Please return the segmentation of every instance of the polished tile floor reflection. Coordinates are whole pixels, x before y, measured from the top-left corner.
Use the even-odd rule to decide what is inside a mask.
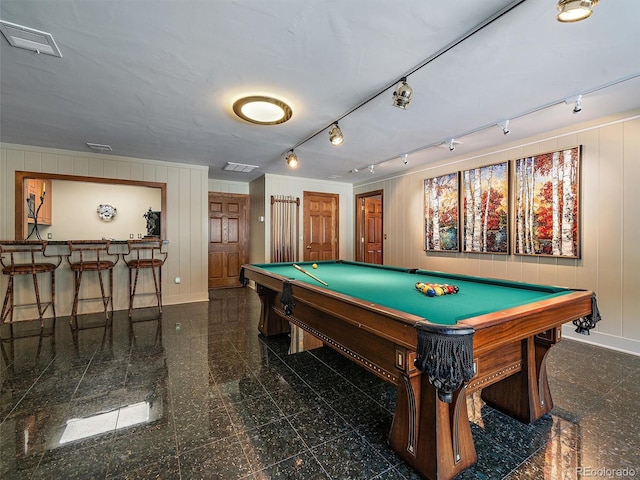
[[[111,327],[98,326],[95,319],[81,317],[78,332],[72,333],[67,318],[59,318],[53,335],[2,340],[0,408],[0,477],[4,479],[271,479],[406,479],[419,478],[385,445],[395,403],[395,389],[327,348],[287,356],[288,339],[258,336],[259,301],[253,289],[233,289],[213,292],[211,302],[165,307],[162,321],[137,318],[130,323],[125,312],[116,312]],[[478,464],[458,476],[464,479],[555,479],[640,477],[640,358],[568,340],[562,341],[548,355],[548,370],[556,408],[533,425],[524,425],[485,406],[476,395],[468,400],[473,433],[478,455]],[[29,334],[27,323],[16,325],[14,336]],[[0,332],[6,339],[10,328],[5,324]]]

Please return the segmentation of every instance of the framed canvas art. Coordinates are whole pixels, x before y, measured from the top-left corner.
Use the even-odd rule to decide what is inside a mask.
[[[538,255],[569,258],[580,258],[580,220],[579,211],[581,146],[575,147],[523,158],[515,160],[515,216],[514,253],[522,255]]]
[[[427,179],[424,182],[424,219],[425,251],[459,251],[459,174],[458,172]]]
[[[463,225],[462,232],[463,244],[462,251],[472,253],[509,254],[509,162],[504,162],[467,170],[462,172],[462,181]]]

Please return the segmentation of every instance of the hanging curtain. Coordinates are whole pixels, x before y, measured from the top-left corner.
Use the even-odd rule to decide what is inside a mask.
[[[299,253],[298,245],[299,229],[299,208],[300,202],[299,198],[291,196],[271,196],[271,262],[294,262],[299,261],[298,255]]]

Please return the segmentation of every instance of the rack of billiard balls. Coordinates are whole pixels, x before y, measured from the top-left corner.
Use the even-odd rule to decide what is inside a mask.
[[[450,294],[457,294],[459,291],[459,287],[455,285],[426,283],[422,282],[418,282],[415,284],[415,288],[422,293],[430,297],[439,296]]]

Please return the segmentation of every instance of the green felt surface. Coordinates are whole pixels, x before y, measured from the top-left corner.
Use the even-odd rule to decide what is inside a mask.
[[[460,275],[455,275],[419,270],[414,274],[405,269],[352,262],[337,263],[329,260],[328,262],[317,262],[318,268],[312,269],[312,262],[298,262],[297,264],[329,285],[324,286],[293,267],[292,263],[264,264],[254,265],[272,273],[304,282],[366,301],[416,315],[438,324],[454,324],[459,320],[522,305],[572,292],[563,288]],[[433,297],[429,297],[415,289],[416,282],[457,285],[460,293]]]

